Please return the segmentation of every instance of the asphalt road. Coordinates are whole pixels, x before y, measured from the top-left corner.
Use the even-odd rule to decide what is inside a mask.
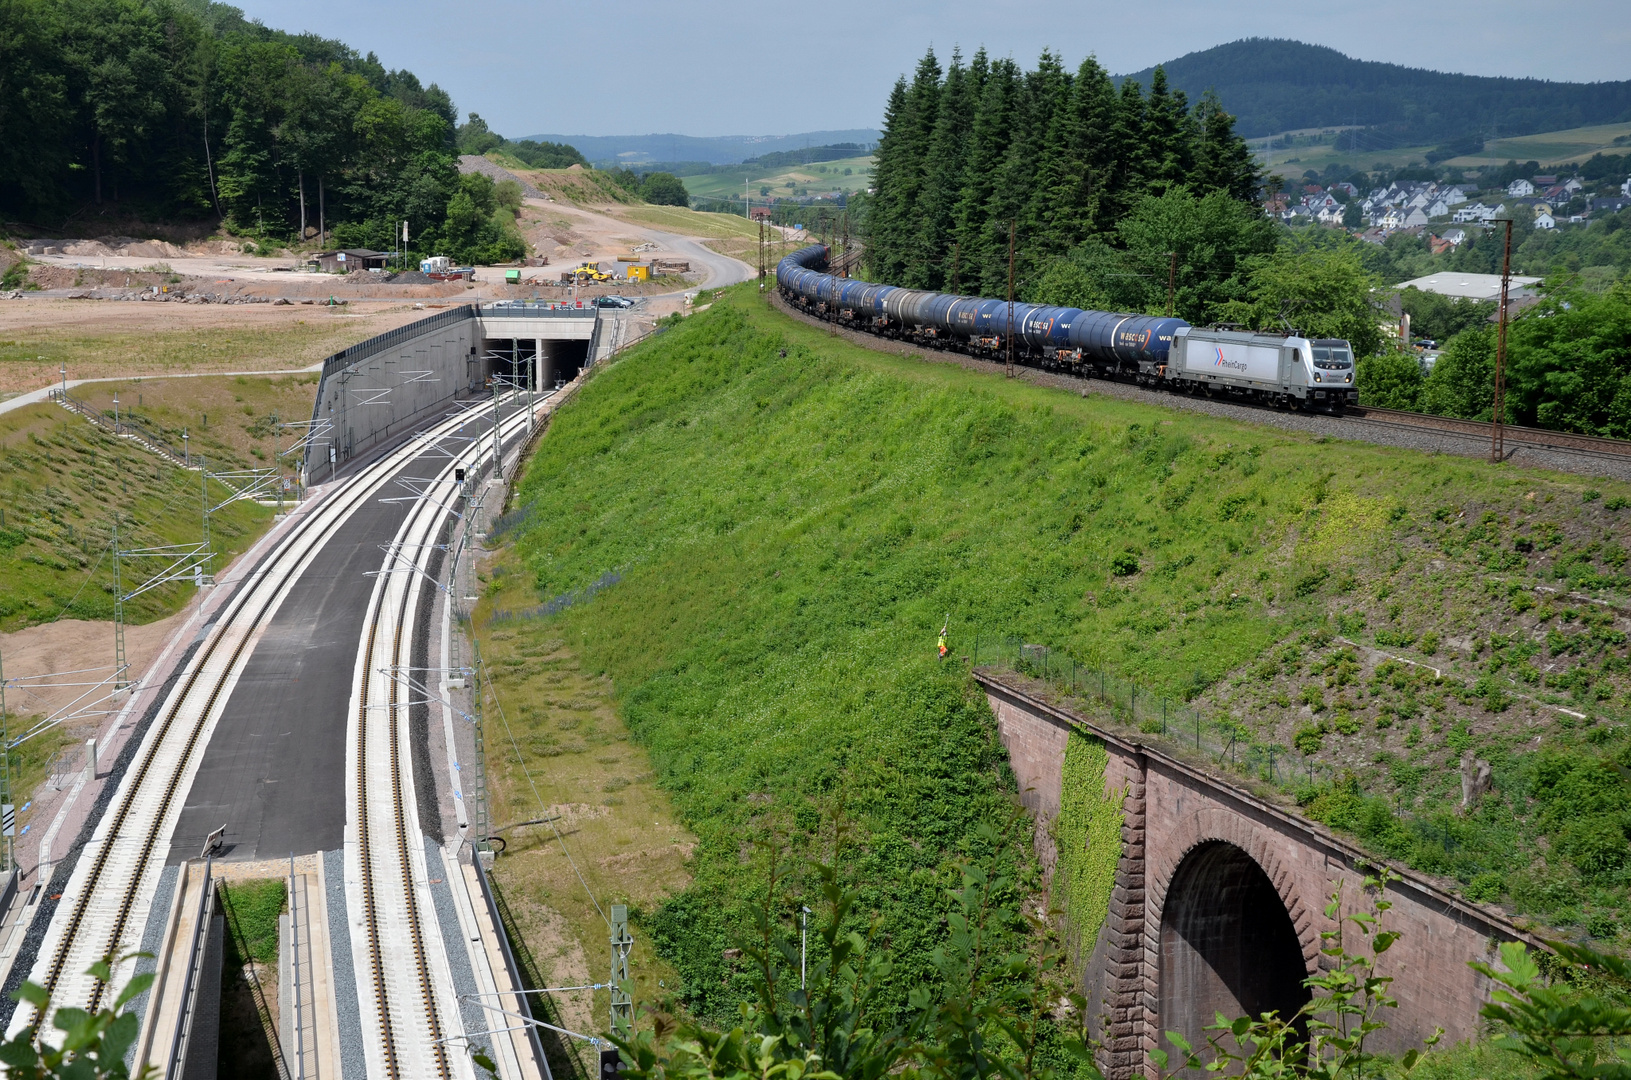
[[[408,494],[403,486],[389,482],[357,510],[324,546],[292,588],[253,651],[218,720],[175,829],[167,861],[170,865],[198,856],[208,832],[225,825],[223,858],[234,861],[276,858],[336,849],[343,845],[346,816],[347,713],[370,592],[384,556],[380,546],[393,540],[411,504],[379,501]],[[445,456],[415,457],[398,470],[399,475],[424,476],[445,464]]]
[[[290,591],[254,650],[218,721],[173,834],[168,864],[198,857],[207,833],[226,824],[223,857],[233,860],[262,859],[336,849],[343,845],[346,810],[345,800],[347,709],[364,618],[374,579],[364,574],[381,566],[380,544],[392,539],[408,511],[408,503],[382,504],[375,499],[361,506],[328,542]],[[388,485],[381,496],[402,494]]]

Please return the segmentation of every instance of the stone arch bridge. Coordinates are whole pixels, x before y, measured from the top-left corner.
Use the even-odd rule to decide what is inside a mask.
[[[1051,872],[1056,857],[1050,824],[1059,812],[1064,754],[1071,730],[1097,740],[1106,748],[1105,794],[1122,796],[1121,848],[1108,913],[1095,941],[1081,943],[1080,975],[1105,1074],[1114,1080],[1155,1075],[1148,1051],[1171,1048],[1163,1032],[1181,1030],[1197,1045],[1218,1011],[1229,1017],[1275,1009],[1285,1016],[1309,1000],[1302,981],[1330,961],[1321,954],[1321,932],[1335,927],[1324,913],[1331,893],[1341,884],[1345,912],[1363,908],[1364,864],[1375,859],[1318,824],[1264,801],[1225,778],[1050,704],[1030,691],[1027,679],[979,669],[973,675],[988,697],[1026,805],[1036,817],[1036,851]],[[1378,964],[1399,1004],[1372,1045],[1380,1052],[1402,1053],[1443,1027],[1446,1045],[1475,1036],[1491,987],[1467,962],[1493,962],[1502,941],[1537,942],[1497,910],[1463,900],[1418,874],[1393,868],[1403,876],[1388,886],[1387,927],[1402,934]]]

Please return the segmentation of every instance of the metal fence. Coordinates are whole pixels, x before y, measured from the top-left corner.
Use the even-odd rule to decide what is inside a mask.
[[[1230,716],[1208,715],[1184,702],[1118,676],[1100,667],[1082,664],[1064,652],[1044,645],[1026,643],[1019,637],[976,634],[970,658],[974,666],[1017,673],[1046,683],[1062,707],[1109,718],[1109,727],[1120,726],[1137,732],[1140,739],[1182,758],[1201,756],[1209,763],[1287,789],[1333,780],[1335,769],[1287,745],[1261,739],[1251,728]]]

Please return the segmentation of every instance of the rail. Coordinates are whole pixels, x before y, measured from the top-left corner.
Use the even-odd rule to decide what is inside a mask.
[[[436,916],[421,904],[422,868],[414,860],[420,844],[411,763],[406,760],[408,711],[413,702],[399,673],[411,670],[414,619],[429,573],[426,565],[436,532],[452,508],[456,468],[467,468],[484,453],[485,441],[477,440],[446,461],[435,480],[441,495],[421,497],[395,536],[371,599],[354,696],[353,772],[350,787],[357,838],[355,858],[361,905],[365,984],[372,990],[363,1010],[373,1029],[373,1044],[385,1076],[453,1076],[456,1068],[448,1043],[459,1036],[457,1011],[444,1015],[447,1004],[437,993],[443,976],[432,948]],[[524,436],[531,421],[522,407],[503,419],[500,437]]]
[[[140,917],[137,906],[155,862],[162,864],[163,829],[209,724],[243,662],[258,629],[272,616],[285,589],[304,568],[306,556],[338,533],[352,511],[367,503],[398,466],[389,456],[369,467],[337,496],[299,521],[271,556],[250,574],[224,609],[175,691],[168,697],[102,820],[94,856],[75,873],[73,899],[65,901],[60,933],[35,980],[46,988],[48,999],[96,1011],[111,989],[110,984],[81,974],[94,960],[127,953],[128,935]],[[37,1027],[47,1018],[35,1008],[30,1022]],[[458,420],[447,420],[432,430],[453,430]]]
[[[1581,434],[1503,424],[1502,428],[1504,441],[1545,448],[1597,454],[1614,457],[1631,457],[1631,441],[1605,438]],[[1492,422],[1448,417],[1391,409],[1361,406],[1349,410],[1349,415],[1372,422],[1467,434],[1487,440],[1492,439]]]

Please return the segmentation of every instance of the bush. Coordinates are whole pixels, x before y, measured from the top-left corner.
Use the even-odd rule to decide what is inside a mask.
[[[682,181],[670,173],[664,172],[654,172],[646,175],[640,183],[638,194],[646,202],[659,205],[689,206],[690,201],[688,192]]]
[[[1140,566],[1137,556],[1133,553],[1124,551],[1115,555],[1111,561],[1111,571],[1117,576],[1130,576],[1139,572]]]

